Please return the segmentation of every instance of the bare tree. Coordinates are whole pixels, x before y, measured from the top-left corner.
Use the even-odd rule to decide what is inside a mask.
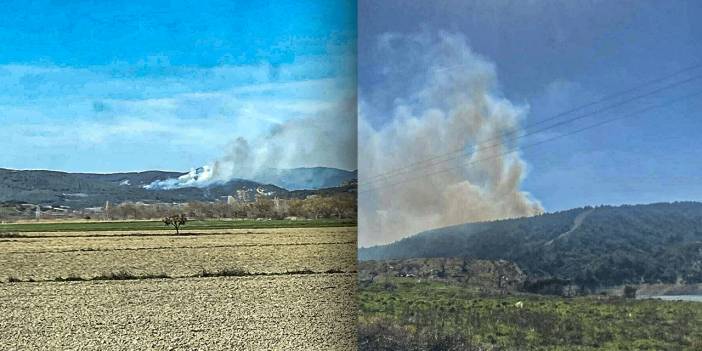
[[[175,228],[177,236],[179,234],[179,230],[181,226],[186,224],[187,220],[186,216],[183,214],[175,214],[177,215],[168,216],[163,219],[164,224],[167,226],[172,226]]]

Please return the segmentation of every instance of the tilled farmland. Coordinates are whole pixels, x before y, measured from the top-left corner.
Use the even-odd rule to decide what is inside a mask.
[[[79,350],[195,350],[298,349],[321,350],[355,350],[356,228],[342,228],[267,229],[249,230],[209,230],[173,235],[167,232],[77,232],[47,233],[26,232],[0,241],[0,350],[44,349]]]

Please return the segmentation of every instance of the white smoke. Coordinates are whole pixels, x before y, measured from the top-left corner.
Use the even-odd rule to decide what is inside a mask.
[[[187,173],[177,178],[162,180],[158,180],[144,186],[144,188],[152,190],[161,189],[166,190],[187,187],[196,187],[208,185],[215,183],[213,175],[213,168],[207,165],[202,167],[192,169]]]
[[[300,167],[312,167],[323,166],[350,169],[356,168],[356,144],[357,136],[356,113],[356,95],[354,91],[341,94],[316,112],[275,124],[265,134],[250,138],[239,136],[229,143],[221,158],[207,165],[197,168],[178,178],[156,181],[144,187],[148,189],[170,189],[188,187],[203,187],[236,179],[245,179],[256,180],[278,170]]]
[[[379,99],[362,97],[359,112],[359,245],[366,246],[391,242],[424,230],[468,222],[538,214],[543,211],[540,204],[519,188],[525,173],[525,163],[517,153],[506,153],[517,146],[504,135],[518,130],[520,121],[529,109],[525,106],[517,106],[501,96],[497,87],[496,70],[493,64],[473,53],[462,36],[446,33],[412,35],[386,35],[381,38],[379,48],[387,58],[387,66],[381,70],[387,74],[386,80],[403,85],[404,96],[393,97],[386,110],[392,111],[390,120],[375,127],[372,122],[379,119],[373,114],[384,109],[372,105]],[[437,155],[450,154],[457,150],[466,150],[464,154],[454,153],[455,159],[446,158],[420,163]],[[412,79],[396,80],[409,71]],[[375,175],[395,174],[383,180]]]

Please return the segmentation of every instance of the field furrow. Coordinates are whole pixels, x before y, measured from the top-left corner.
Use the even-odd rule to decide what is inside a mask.
[[[0,238],[0,350],[7,350],[195,350],[351,350],[356,346],[356,229],[348,227],[333,228],[291,228],[219,229],[192,231],[177,236],[168,231],[22,232]]]
[[[260,350],[264,349],[277,350],[305,349],[326,350],[355,350],[356,283],[355,274],[322,274],[260,277],[199,278],[85,282],[16,283],[0,284],[0,340],[4,350],[76,350],[80,349],[109,350]]]

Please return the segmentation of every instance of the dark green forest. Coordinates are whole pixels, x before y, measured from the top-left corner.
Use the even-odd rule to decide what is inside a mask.
[[[359,249],[359,260],[375,260],[422,257],[461,257],[496,260],[502,259],[514,262],[532,278],[558,278],[573,282],[587,289],[625,284],[654,283],[702,283],[702,202],[676,202],[644,205],[604,206],[582,208],[530,217],[460,225],[423,232],[388,245]],[[573,226],[579,216],[580,226]]]

